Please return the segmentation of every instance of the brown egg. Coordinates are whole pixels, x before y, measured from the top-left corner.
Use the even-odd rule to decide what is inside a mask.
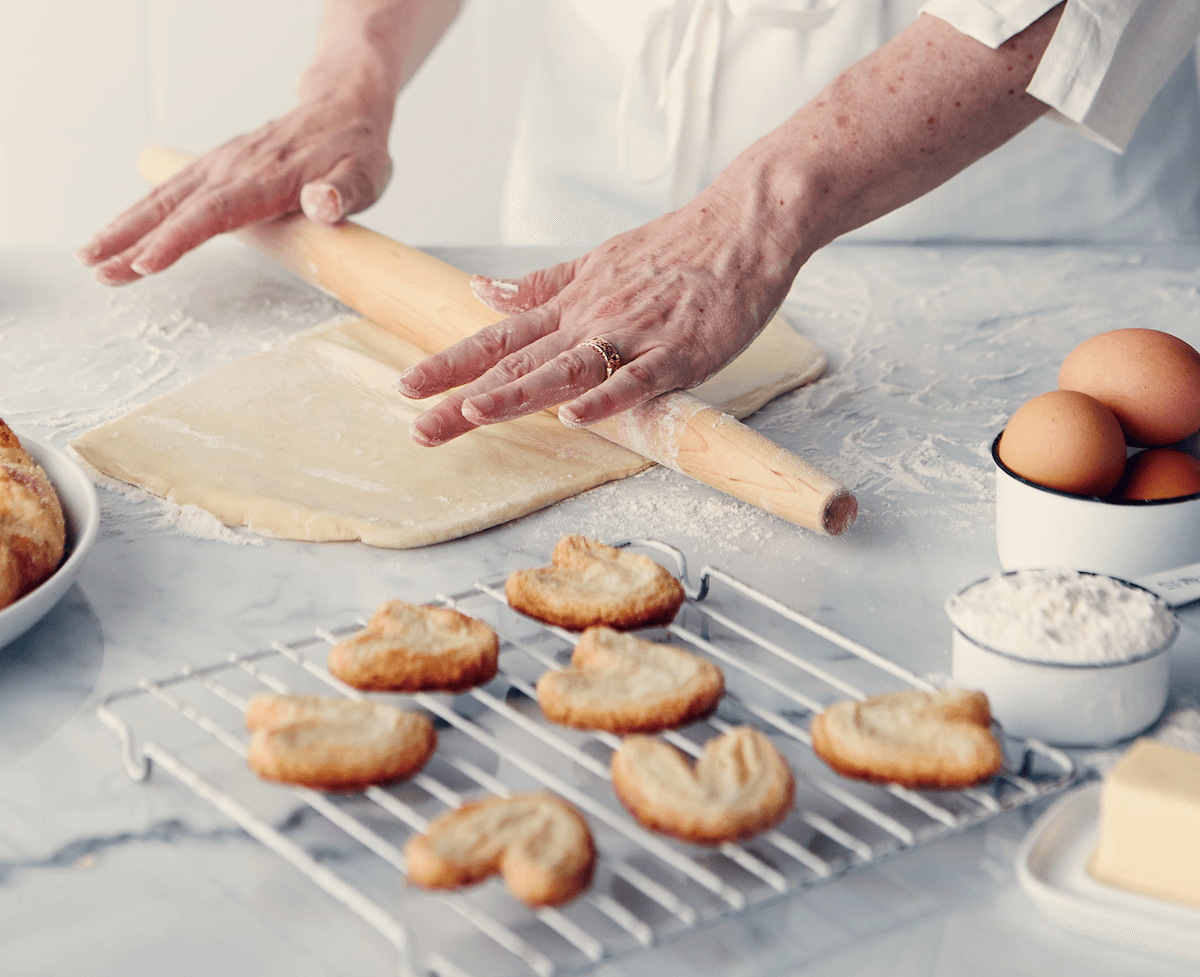
[[[1086,392],[1113,410],[1129,441],[1149,445],[1172,444],[1200,430],[1200,353],[1183,340],[1164,332],[1141,328],[1129,328],[1102,333],[1077,346],[1063,362],[1059,375],[1059,389]]]
[[[1031,399],[1016,411],[1002,434],[998,447],[999,458],[1013,472],[1037,484],[1067,492],[1090,496],[1104,496],[1116,487],[1124,470],[1126,447],[1121,427],[1111,411],[1092,397],[1075,391],[1052,391]]]
[[[1200,459],[1179,450],[1167,448],[1154,448],[1139,453],[1129,460],[1127,480],[1121,494],[1122,498],[1130,500],[1143,500],[1175,498],[1200,492]]]

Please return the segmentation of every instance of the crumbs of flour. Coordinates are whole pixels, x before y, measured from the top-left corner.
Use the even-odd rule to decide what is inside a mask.
[[[256,536],[239,533],[226,526],[210,513],[193,504],[182,505],[160,498],[138,487],[101,473],[72,450],[71,455],[85,470],[95,485],[114,496],[112,507],[106,505],[106,518],[102,518],[100,532],[103,538],[144,535],[165,532],[172,535],[219,542],[241,546],[264,546],[266,541]]]
[[[669,539],[676,544],[689,539],[703,545],[704,550],[734,553],[759,549],[763,543],[776,538],[779,523],[777,518],[755,507],[725,495],[700,495],[696,489],[696,483],[666,468],[657,466],[630,478],[605,484],[546,510],[537,526],[538,533],[555,540],[566,532],[579,532],[599,539],[636,538]]]
[[[235,545],[265,546],[265,541],[258,537],[236,533],[222,523],[210,513],[193,504],[179,505],[159,499],[163,506],[157,525],[175,534],[199,539],[223,542]]]

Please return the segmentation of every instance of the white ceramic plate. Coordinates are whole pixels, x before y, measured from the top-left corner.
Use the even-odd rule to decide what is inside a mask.
[[[67,539],[63,562],[52,576],[32,591],[0,611],[0,648],[5,647],[23,634],[55,606],[73,583],[97,535],[99,524],[99,504],[94,486],[80,466],[65,453],[28,435],[16,432],[23,446],[33,459],[45,469],[60,498],[67,526]]]
[[[1020,883],[1049,919],[1067,929],[1123,947],[1175,959],[1200,960],[1200,910],[1111,887],[1095,880],[1086,871],[1087,863],[1098,844],[1100,784],[1089,785],[1056,802],[1035,824],[1023,842],[1017,856],[1017,875]]]

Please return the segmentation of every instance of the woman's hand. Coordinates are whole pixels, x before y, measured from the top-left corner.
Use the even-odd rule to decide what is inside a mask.
[[[477,426],[502,421],[560,403],[559,418],[573,426],[590,424],[669,390],[694,386],[714,373],[746,347],[782,302],[801,265],[818,248],[939,185],[1034,121],[1047,109],[1025,91],[1057,24],[1061,5],[994,50],[962,34],[936,17],[924,15],[888,44],[838,76],[821,94],[744,152],[687,206],[605,243],[578,260],[511,282],[478,281],[478,297],[511,316],[402,373],[397,387],[408,397],[423,398],[467,384],[413,422],[413,438],[424,444],[439,445]],[[622,366],[607,380],[604,354],[579,344],[597,337],[616,348]]]
[[[200,157],[110,224],[78,253],[81,260],[96,267],[96,277],[105,284],[123,284],[165,269],[188,251],[216,234],[299,211],[316,221],[331,225],[373,204],[383,191],[392,172],[387,146],[397,94],[454,18],[458,4],[444,0],[326,0],[316,55],[299,82],[297,106],[285,115]]]
[[[417,400],[467,384],[413,422],[412,436],[421,444],[440,445],[480,425],[496,423],[559,404],[559,417],[570,426],[588,425],[670,390],[691,387],[710,377],[749,345],[783,301],[801,262],[792,249],[780,245],[763,221],[753,187],[734,195],[715,184],[683,208],[610,240],[580,258],[509,282],[478,278],[472,283],[479,299],[512,317],[486,328],[406,371],[397,382],[400,392]],[[616,348],[621,364],[609,379],[604,353],[578,344],[596,337]]]
[[[286,115],[197,159],[115,220],[78,253],[81,260],[96,267],[97,280],[116,286],[165,269],[188,251],[217,234],[301,210],[311,219],[331,225],[375,202],[387,184],[392,165],[386,148],[391,112],[371,118],[335,96],[302,103]]]

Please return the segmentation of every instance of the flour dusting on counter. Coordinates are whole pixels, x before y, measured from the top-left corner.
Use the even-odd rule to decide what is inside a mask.
[[[74,460],[82,467],[94,484],[106,494],[101,496],[102,515],[99,535],[102,539],[130,536],[136,537],[164,532],[171,535],[218,542],[239,546],[264,546],[266,541],[257,536],[237,532],[226,526],[210,513],[192,504],[180,505],[152,494],[138,487],[106,475],[98,471],[72,449],[68,449]]]
[[[194,278],[177,271],[107,293],[99,316],[94,302],[65,297],[61,306],[43,310],[52,327],[43,330],[40,344],[12,345],[23,354],[2,357],[7,377],[19,378],[20,408],[9,413],[25,427],[40,427],[52,435],[77,433],[110,421],[218,365],[283,343],[296,334],[350,313],[344,306],[291,279],[277,267],[235,243],[213,242],[205,254],[206,274]]]
[[[544,541],[548,550],[562,534],[577,532],[604,540],[638,537],[664,539],[676,543],[697,545],[706,553],[738,553],[760,549],[763,544],[796,527],[744,502],[706,490],[698,494],[695,482],[668,469],[657,466],[635,476],[600,486],[543,512],[534,526],[538,538]]]
[[[217,541],[242,546],[264,546],[266,541],[257,536],[245,535],[234,532],[206,511],[193,504],[179,505],[161,500],[163,507],[156,525],[174,534],[199,539]]]

